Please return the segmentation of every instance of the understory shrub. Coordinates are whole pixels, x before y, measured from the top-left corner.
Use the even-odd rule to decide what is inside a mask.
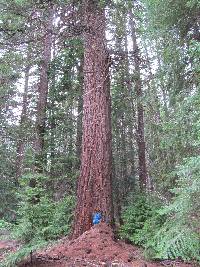
[[[45,246],[49,241],[58,239],[57,238],[68,234],[71,226],[73,211],[75,200],[75,196],[66,196],[55,202],[48,187],[48,178],[41,174],[29,174],[21,179],[20,183],[21,185],[21,189],[18,195],[19,200],[18,215],[16,223],[12,230],[12,238],[19,240],[22,245],[18,251],[8,256],[3,266],[15,266],[16,262],[17,262],[30,253],[41,247]],[[31,178],[35,180],[36,187],[30,187]]]
[[[121,236],[128,239],[134,243],[143,246],[145,249],[145,254],[148,258],[161,259],[175,259],[179,258],[186,261],[200,261],[200,237],[199,233],[200,225],[200,156],[186,159],[181,166],[177,167],[175,173],[178,177],[177,184],[175,188],[171,190],[174,196],[169,204],[161,207],[158,205],[152,204],[147,196],[139,196],[129,205],[125,208],[123,215],[124,224],[121,228]]]
[[[129,240],[135,244],[144,246],[146,243],[148,238],[152,236],[154,232],[154,229],[159,229],[160,225],[164,219],[159,215],[157,211],[160,206],[160,203],[151,197],[147,195],[143,194],[138,194],[129,198],[129,205],[125,208],[123,212],[122,217],[124,223],[120,229],[120,235],[121,237]]]
[[[0,231],[5,230],[9,230],[11,226],[11,224],[5,220],[4,219],[0,219]]]

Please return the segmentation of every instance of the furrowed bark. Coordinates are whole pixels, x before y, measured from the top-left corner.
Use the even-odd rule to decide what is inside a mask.
[[[76,168],[78,169],[80,168],[81,158],[82,137],[82,132],[83,134],[82,128],[83,110],[83,63],[83,58],[81,58],[80,65],[78,68],[79,87],[78,107],[77,127],[76,145],[76,151],[77,161]]]
[[[73,232],[73,238],[77,237],[92,227],[92,214],[97,209],[101,211],[105,222],[112,223],[113,219],[112,196],[112,191],[111,176],[112,172],[111,133],[111,104],[109,84],[109,57],[106,49],[105,32],[105,17],[104,10],[99,7],[96,1],[85,1],[85,23],[88,29],[84,35],[85,42],[84,47],[84,79],[83,132],[81,169],[78,184],[78,189],[77,194],[78,198],[75,212],[75,216]]]

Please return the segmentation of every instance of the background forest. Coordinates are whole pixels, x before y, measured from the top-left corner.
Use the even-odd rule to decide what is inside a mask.
[[[200,261],[200,154],[200,28],[200,0],[144,0],[126,1],[98,1],[100,5],[105,6],[108,61],[111,72],[110,84],[112,107],[112,168],[114,215],[119,237],[130,241],[144,248],[145,256],[152,259],[180,259],[188,261]],[[82,1],[57,0],[51,1],[11,0],[0,0],[0,229],[8,229],[14,238],[21,241],[23,245],[19,251],[8,256],[7,262],[2,266],[12,266],[25,255],[70,232],[76,198],[76,187],[81,158],[84,70],[83,32],[89,31],[82,18]]]

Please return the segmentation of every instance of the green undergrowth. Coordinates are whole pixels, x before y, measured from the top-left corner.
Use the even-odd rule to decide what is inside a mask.
[[[8,230],[6,231],[10,230],[10,229],[12,225],[12,224],[8,222],[4,219],[0,219],[0,231],[3,231]]]
[[[8,267],[14,266],[24,258],[40,248],[45,247],[50,242],[54,241],[63,236],[67,235],[70,231],[75,201],[75,197],[71,195],[66,196],[56,201],[54,199],[48,186],[48,178],[40,174],[35,175],[29,174],[21,179],[20,184],[21,188],[18,194],[19,203],[17,213],[17,219],[15,224],[13,225],[10,238],[19,241],[21,245],[17,252],[9,254],[1,266]],[[36,187],[29,187],[31,179],[35,179],[36,183]]]
[[[27,244],[22,244],[22,246],[15,252],[8,253],[4,261],[0,263],[0,267],[15,267],[18,265],[16,264],[20,262],[24,259],[27,258],[31,259],[31,254],[38,250],[43,248],[47,246],[50,243],[48,242],[43,240],[39,240],[33,239],[32,242],[31,242]]]
[[[123,219],[124,223],[120,230],[121,237],[130,240],[130,241],[143,247],[145,256],[152,259],[181,259],[185,261],[195,261],[200,262],[200,237],[199,233],[200,225],[200,171],[200,157],[186,159],[181,166],[177,167],[175,174],[179,177],[175,188],[171,190],[174,195],[169,204],[164,205],[158,200],[147,195],[139,194],[131,198],[128,203],[123,212]]]

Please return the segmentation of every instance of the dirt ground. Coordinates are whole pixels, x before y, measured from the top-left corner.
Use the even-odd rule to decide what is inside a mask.
[[[125,242],[115,239],[112,229],[104,223],[101,224],[94,226],[88,231],[75,240],[70,241],[66,238],[64,238],[56,245],[41,252],[36,254],[32,266],[49,267],[85,267],[83,266],[92,267],[98,267],[102,266],[107,267],[160,267],[166,266],[171,267],[192,267],[192,265],[179,262],[166,261],[160,262],[148,262],[144,260],[142,256],[142,252],[139,248],[125,243]],[[30,263],[24,263],[19,267],[31,266]]]
[[[75,240],[71,241],[66,238],[61,239],[56,245],[35,254],[31,263],[29,259],[18,265],[20,267],[26,267],[30,266],[35,267],[83,267],[102,267],[100,266],[109,267],[164,267],[162,266],[171,267],[194,267],[194,264],[188,264],[176,261],[170,261],[168,260],[160,262],[149,262],[145,261],[142,255],[142,250],[137,247],[115,239],[112,229],[104,223],[100,223],[99,225],[94,226],[88,231]],[[0,241],[0,261],[1,259],[1,251],[16,251],[16,242],[12,241]]]

